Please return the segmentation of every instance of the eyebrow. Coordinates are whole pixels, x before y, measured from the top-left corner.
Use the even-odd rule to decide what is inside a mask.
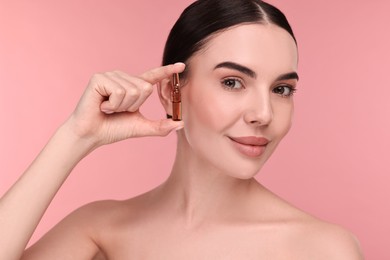
[[[257,78],[257,74],[251,69],[247,67],[234,62],[233,62],[228,61],[217,64],[214,69],[214,70],[220,68],[226,68],[236,70],[242,73],[247,75],[252,78]],[[287,80],[294,79],[299,80],[299,77],[297,73],[295,72],[291,72],[289,73],[283,74],[277,77],[276,81]]]
[[[283,74],[277,77],[276,81],[288,80],[292,79],[296,79],[298,82],[299,78],[299,77],[297,73],[295,72],[291,72],[289,73]]]
[[[214,69],[214,70],[220,68],[227,68],[239,71],[240,72],[247,75],[252,78],[256,78],[257,76],[257,75],[254,71],[249,68],[234,62],[226,61],[228,62],[223,62],[216,65]]]

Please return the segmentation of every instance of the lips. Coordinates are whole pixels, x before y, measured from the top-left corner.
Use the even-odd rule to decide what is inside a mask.
[[[263,137],[249,136],[245,136],[247,137],[229,137],[229,138],[236,149],[242,154],[249,157],[257,157],[261,156],[264,152],[266,147],[269,142],[269,140]]]
[[[263,137],[248,136],[246,137],[228,137],[232,140],[238,143],[245,145],[259,146],[263,146],[268,144],[269,140]]]

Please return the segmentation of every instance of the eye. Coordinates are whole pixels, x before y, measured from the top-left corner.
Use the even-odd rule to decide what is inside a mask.
[[[280,85],[276,87],[272,90],[272,92],[277,94],[283,97],[289,97],[293,95],[296,91],[297,90],[293,87],[288,85]]]
[[[226,78],[221,81],[222,86],[226,89],[229,90],[239,90],[244,88],[244,87],[240,79],[234,78]]]

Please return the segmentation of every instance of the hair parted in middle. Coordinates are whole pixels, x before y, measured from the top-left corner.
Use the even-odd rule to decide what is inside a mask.
[[[166,43],[164,51],[162,65],[172,64],[178,62],[183,62],[187,65],[185,70],[180,76],[184,81],[190,69],[188,62],[191,57],[203,48],[210,38],[217,33],[235,26],[246,23],[273,24],[282,28],[290,34],[296,43],[295,37],[291,27],[284,14],[277,8],[263,1],[257,0],[197,0],[185,9],[176,22],[171,30]]]

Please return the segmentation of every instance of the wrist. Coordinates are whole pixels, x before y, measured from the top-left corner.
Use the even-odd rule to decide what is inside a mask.
[[[58,135],[65,140],[66,140],[69,145],[76,147],[78,151],[82,154],[87,154],[91,152],[95,149],[101,146],[96,138],[94,138],[94,135],[90,134],[85,131],[79,130],[82,129],[75,119],[72,116],[66,120],[56,131],[56,135]]]

